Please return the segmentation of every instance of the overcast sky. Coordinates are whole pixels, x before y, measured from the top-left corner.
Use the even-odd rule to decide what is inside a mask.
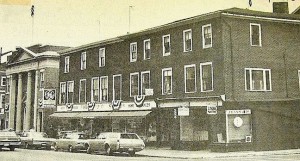
[[[268,0],[252,0],[252,7],[249,6],[249,0],[0,0],[0,47],[2,47],[4,52],[15,49],[16,46],[29,46],[36,43],[66,46],[72,47],[122,35],[126,34],[129,30],[129,6],[134,6],[130,9],[131,15],[130,32],[134,32],[193,16],[214,11],[233,7],[246,8],[253,10],[272,12],[272,2],[276,1],[272,0],[270,4]],[[300,4],[300,0],[288,0],[290,12],[296,9]],[[31,4],[35,5],[34,17],[31,17]]]

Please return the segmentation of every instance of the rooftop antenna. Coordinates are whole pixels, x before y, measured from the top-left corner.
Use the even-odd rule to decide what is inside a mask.
[[[98,20],[99,28],[99,40],[101,40],[101,20]]]

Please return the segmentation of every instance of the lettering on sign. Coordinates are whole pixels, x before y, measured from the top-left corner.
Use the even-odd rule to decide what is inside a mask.
[[[211,105],[207,106],[207,114],[217,114],[217,106],[214,106]]]
[[[250,109],[247,109],[243,110],[226,110],[226,114],[251,114],[251,110]]]

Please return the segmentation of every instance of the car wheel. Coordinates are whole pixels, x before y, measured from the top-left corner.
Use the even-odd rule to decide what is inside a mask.
[[[24,149],[29,149],[29,146],[27,142],[26,142],[24,146],[26,148]]]
[[[134,156],[135,154],[135,152],[134,151],[130,151],[128,152],[130,156]]]
[[[86,154],[91,154],[91,150],[89,146],[86,151],[88,153]]]
[[[15,147],[10,147],[10,149],[9,147],[10,151],[14,151],[15,149]]]
[[[54,151],[58,151],[58,147],[55,143],[54,147]]]
[[[74,150],[72,145],[70,145],[69,148],[69,152],[73,152]]]
[[[110,156],[111,154],[112,156],[112,152],[111,149],[109,145],[106,145],[105,149],[106,153],[106,155]]]

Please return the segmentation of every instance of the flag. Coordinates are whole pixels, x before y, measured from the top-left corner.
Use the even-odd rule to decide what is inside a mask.
[[[31,8],[31,15],[33,18],[34,14],[34,5],[32,5]]]
[[[249,5],[251,8],[252,4],[252,0],[249,0]]]

